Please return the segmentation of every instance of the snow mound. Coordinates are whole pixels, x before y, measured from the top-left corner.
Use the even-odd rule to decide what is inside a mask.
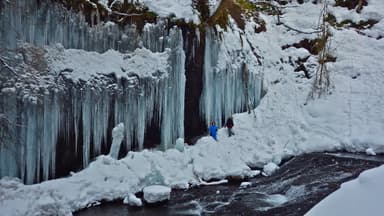
[[[143,189],[144,197],[145,201],[149,203],[154,203],[163,201],[171,199],[170,198],[171,188],[166,186],[156,185],[151,185],[153,186],[148,186]]]
[[[383,185],[384,173],[384,165],[376,168],[365,171],[356,179],[345,183],[341,185],[340,189],[331,194],[306,213],[306,216],[337,216],[341,215],[356,216],[366,215],[375,216],[383,215],[383,208],[382,201],[384,198],[384,189]]]

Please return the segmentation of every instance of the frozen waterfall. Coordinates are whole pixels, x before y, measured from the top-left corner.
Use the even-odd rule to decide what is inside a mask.
[[[17,176],[24,179],[27,184],[67,174],[70,170],[87,166],[92,158],[102,153],[107,153],[110,143],[110,129],[118,123],[123,122],[125,126],[125,140],[123,144],[125,150],[143,150],[147,129],[150,125],[159,129],[160,136],[158,141],[161,149],[171,148],[178,137],[183,137],[184,130],[184,92],[185,85],[183,41],[181,31],[176,28],[171,28],[168,33],[167,37],[163,37],[161,44],[164,48],[163,52],[158,54],[142,48],[142,56],[149,54],[155,58],[159,55],[166,57],[159,63],[164,65],[165,71],[158,69],[144,73],[144,68],[129,72],[121,72],[124,76],[119,78],[109,72],[110,68],[107,64],[104,69],[106,74],[98,75],[86,81],[82,80],[72,80],[64,74],[72,75],[78,73],[76,66],[87,68],[88,66],[80,60],[72,64],[66,65],[68,59],[59,56],[51,56],[45,61],[58,58],[65,67],[55,72],[53,67],[45,76],[48,81],[47,85],[40,83],[34,85],[10,80],[1,84],[0,103],[0,113],[4,113],[14,124],[10,125],[11,139],[5,140],[0,149],[0,176]],[[144,62],[134,52],[125,56],[120,54],[123,62],[128,62],[126,68],[121,69],[117,66],[118,70],[130,71],[135,61]],[[18,68],[23,76],[27,77],[31,75],[23,68]],[[105,55],[88,53],[99,57],[102,65]],[[19,55],[8,51],[7,59]],[[4,91],[12,87],[15,91]],[[55,54],[49,51],[44,51],[49,54]],[[143,63],[151,65],[151,61]],[[156,45],[156,40],[150,42]],[[28,62],[22,62],[20,67]],[[15,62],[13,66],[17,67]]]
[[[219,31],[215,31],[212,28],[206,29],[206,39],[205,54],[203,76],[203,90],[200,102],[200,111],[208,127],[211,121],[213,121],[220,125],[232,114],[246,111],[249,106],[253,108],[258,104],[261,96],[262,80],[262,74],[255,58],[251,51],[251,48],[246,46],[245,39],[235,31],[228,29],[227,32]]]
[[[67,11],[64,7],[50,1],[44,2],[36,0],[0,1],[0,57],[15,70],[16,74],[1,70],[0,77],[0,114],[4,114],[10,123],[3,141],[0,145],[0,176],[18,176],[28,184],[67,175],[70,171],[85,168],[97,155],[109,153],[113,127],[120,123],[124,123],[124,138],[120,153],[151,147],[166,149],[173,147],[177,138],[184,138],[185,130],[196,130],[193,136],[201,135],[204,125],[213,120],[222,123],[226,118],[234,113],[246,111],[248,104],[255,107],[260,100],[262,76],[254,56],[238,29],[230,28],[226,32],[208,27],[203,33],[189,26],[173,26],[165,19],[159,18],[155,24],[146,24],[139,31],[134,24],[119,26],[111,22],[104,23],[99,21],[91,27],[82,15]],[[192,121],[197,119],[192,129],[184,127],[184,120],[186,115]],[[153,56],[154,61],[148,60],[144,56]],[[160,67],[155,68],[145,67],[147,65]],[[77,57],[74,53],[84,53]],[[188,76],[190,83],[186,85]]]

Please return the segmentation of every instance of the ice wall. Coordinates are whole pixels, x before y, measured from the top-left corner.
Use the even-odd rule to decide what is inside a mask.
[[[206,40],[203,75],[203,89],[200,104],[200,111],[205,120],[207,127],[212,120],[221,126],[227,118],[234,113],[245,112],[249,106],[253,108],[258,105],[261,96],[262,80],[262,76],[261,69],[256,58],[252,52],[251,47],[246,43],[246,39],[235,26],[229,26],[227,31],[211,28],[206,28]]]

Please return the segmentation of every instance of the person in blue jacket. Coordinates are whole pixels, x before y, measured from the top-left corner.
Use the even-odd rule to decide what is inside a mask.
[[[211,136],[217,141],[217,131],[218,129],[216,125],[215,126],[215,121],[213,121],[212,120],[211,125],[209,129],[210,135]]]

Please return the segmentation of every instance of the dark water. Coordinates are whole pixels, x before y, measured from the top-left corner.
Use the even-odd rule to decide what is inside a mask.
[[[252,183],[249,187],[243,188],[239,188],[239,182],[224,185],[208,186],[204,186],[187,190],[176,190],[172,191],[171,198],[168,202],[153,206],[137,207],[135,208],[122,204],[122,200],[111,203],[103,203],[102,205],[83,210],[73,214],[79,216],[122,216],[130,215],[139,216],[143,215],[147,216],[168,215],[243,215],[262,216],[267,215],[280,216],[295,216],[303,215],[312,207],[326,196],[340,187],[342,183],[357,177],[360,172],[384,164],[384,156],[367,156],[362,154],[340,153],[312,153],[293,158],[285,163],[281,167],[273,176],[267,177],[256,177],[247,181]]]

